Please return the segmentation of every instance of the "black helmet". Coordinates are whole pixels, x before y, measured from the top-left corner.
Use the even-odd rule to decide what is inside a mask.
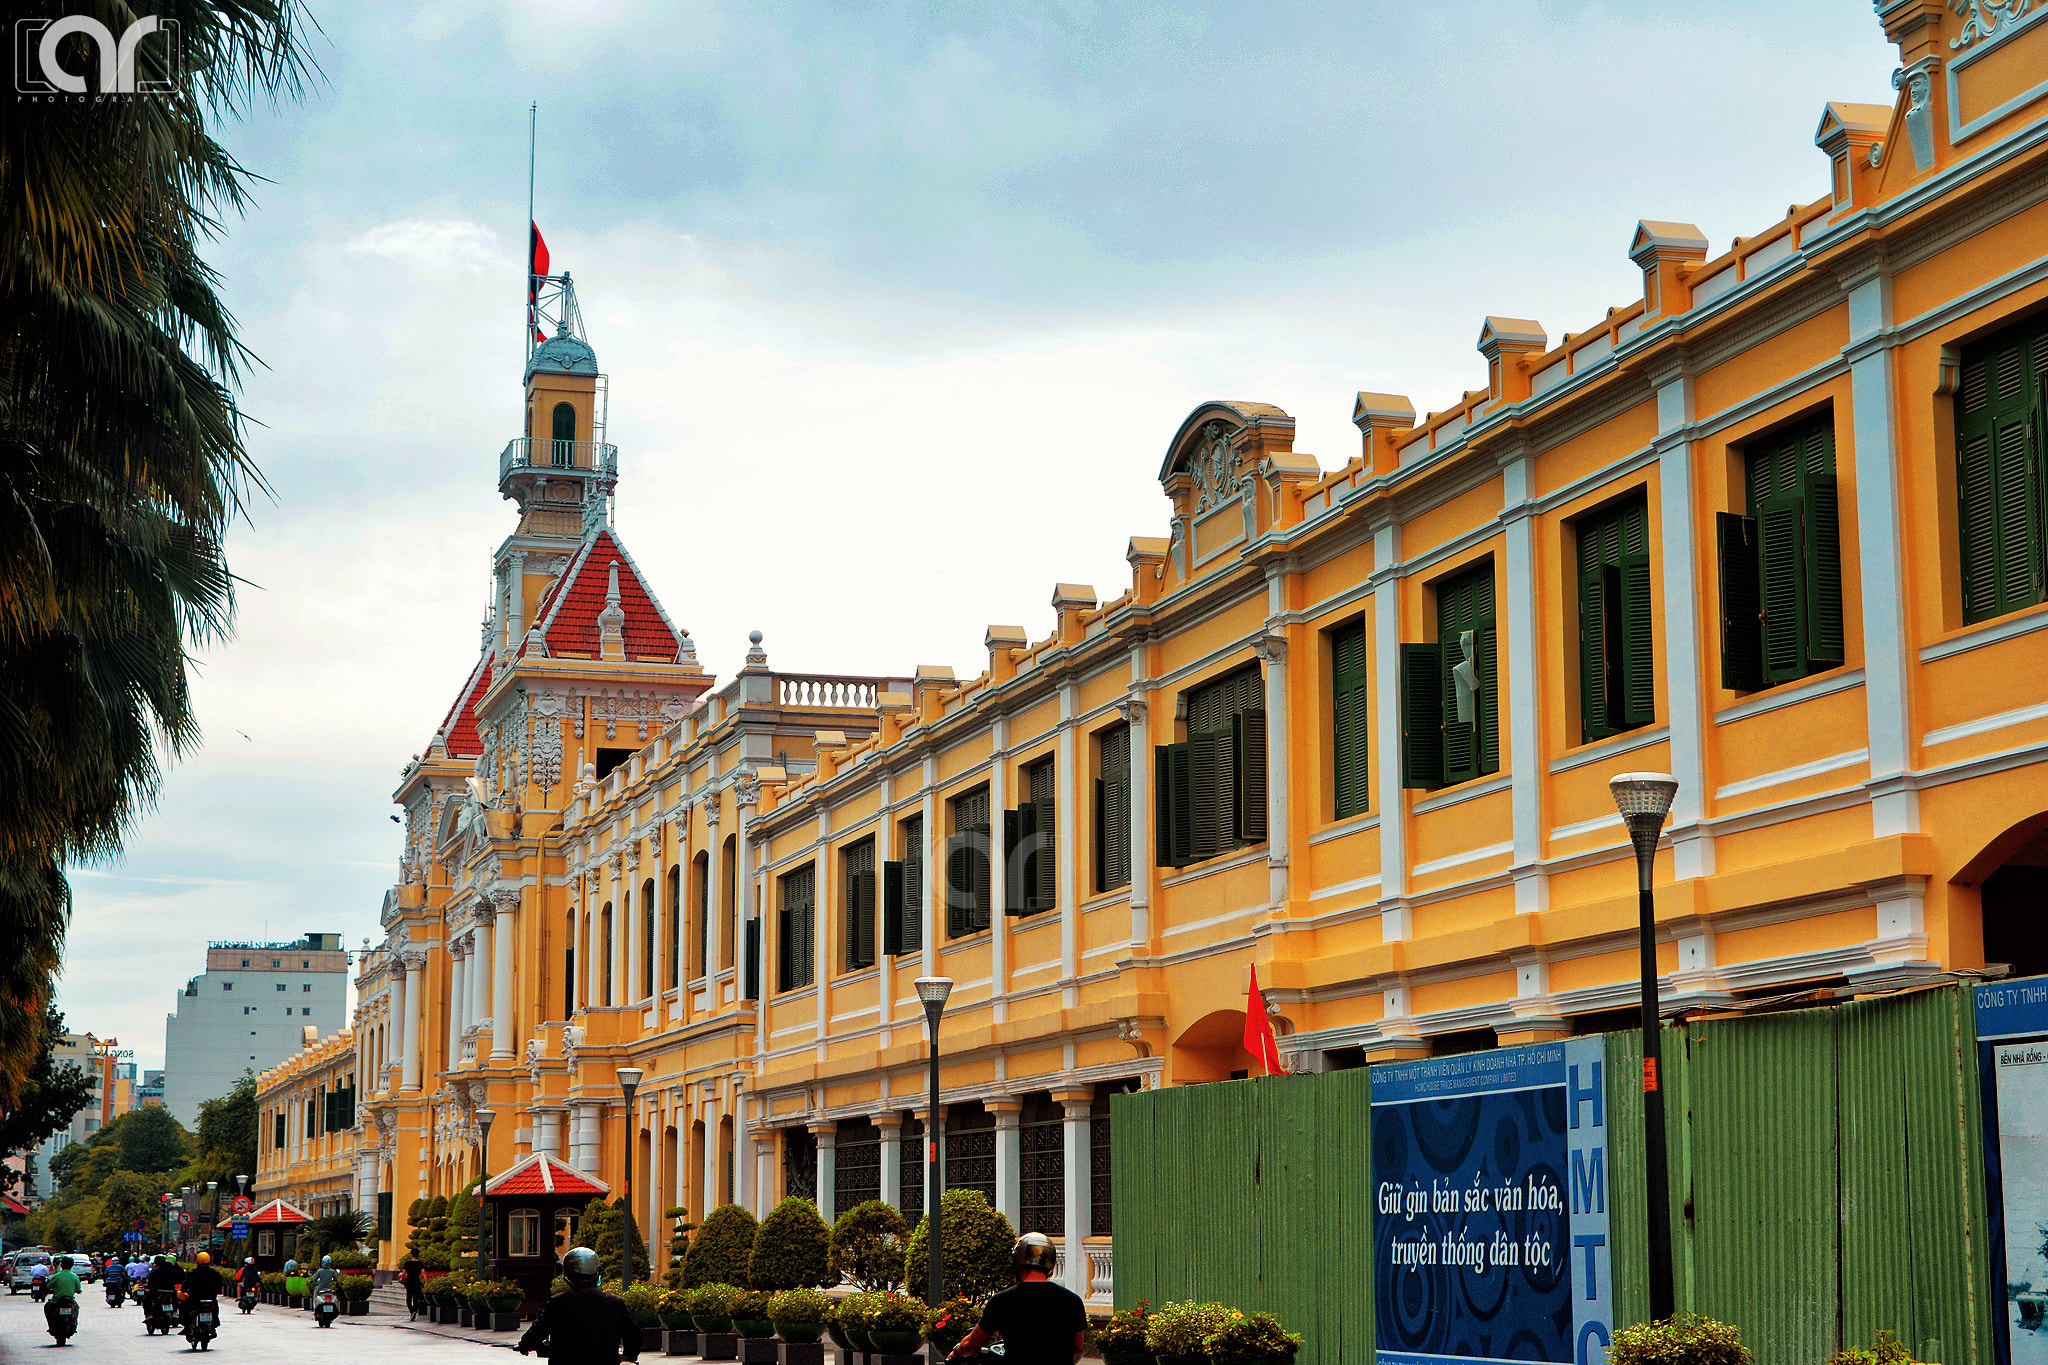
[[[1012,1258],[1014,1267],[1019,1271],[1030,1270],[1041,1272],[1049,1276],[1054,1272],[1057,1262],[1057,1251],[1045,1235],[1035,1232],[1028,1232],[1018,1239],[1013,1248]]]
[[[601,1274],[601,1267],[596,1253],[588,1247],[576,1247],[565,1253],[562,1262],[562,1274],[574,1284],[584,1285],[597,1283]]]

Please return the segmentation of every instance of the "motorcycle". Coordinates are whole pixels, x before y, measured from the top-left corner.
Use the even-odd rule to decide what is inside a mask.
[[[117,1308],[121,1306],[125,1298],[124,1286],[117,1283],[110,1282],[105,1285],[105,1295],[107,1306],[111,1308]]]
[[[317,1292],[315,1306],[316,1325],[323,1328],[331,1327],[334,1320],[340,1313],[337,1293],[332,1289],[325,1289]]]
[[[246,1315],[252,1313],[258,1302],[258,1291],[256,1287],[251,1285],[246,1285],[239,1291],[238,1306],[241,1312]]]
[[[150,1292],[145,1302],[145,1327],[148,1334],[163,1333],[167,1335],[177,1326],[176,1290],[161,1289]]]
[[[75,1299],[65,1298],[53,1302],[46,1311],[48,1331],[59,1346],[67,1345],[69,1337],[76,1332],[78,1307]]]
[[[192,1317],[183,1334],[195,1349],[202,1351],[208,1350],[210,1341],[217,1335],[218,1317],[218,1305],[215,1299],[202,1299],[192,1303]]]

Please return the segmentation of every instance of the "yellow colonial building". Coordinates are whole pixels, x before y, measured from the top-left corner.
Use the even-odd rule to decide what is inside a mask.
[[[307,1026],[302,1051],[257,1077],[258,1129],[257,1170],[249,1192],[257,1208],[280,1198],[313,1218],[361,1207],[356,1188],[356,1165],[359,1142],[356,1111],[358,1056],[354,1032],[345,1030],[320,1040],[314,1027]],[[263,1245],[253,1248],[264,1258],[291,1254],[291,1247]]]
[[[1294,448],[1294,419],[1270,402],[1206,402],[1164,441],[1161,522],[1128,542],[1129,583],[1055,586],[1049,630],[992,624],[974,677],[926,664],[892,679],[781,674],[757,634],[743,671],[716,687],[607,522],[618,453],[603,440],[604,384],[564,286],[551,284],[567,324],[529,362],[525,429],[498,461],[519,524],[497,552],[496,607],[472,675],[399,789],[407,851],[357,983],[355,1201],[451,1192],[480,1168],[478,1111],[491,1111],[490,1170],[545,1152],[620,1188],[630,1148],[640,1217],[808,1193],[829,1214],[876,1195],[918,1211],[926,1100],[917,976],[955,981],[942,1032],[945,1177],[1061,1240],[1066,1281],[1102,1299],[1114,1277],[1108,1096],[1246,1073],[1243,1012],[1253,965],[1289,1065],[1320,1070],[1622,1026],[1636,991],[1634,861],[1606,783],[1619,770],[1669,770],[1681,784],[1657,864],[1660,962],[1668,1011],[1882,988],[1998,968],[2048,971],[2048,547],[2048,21],[1984,1],[1890,0],[1878,16],[1901,51],[1894,106],[1819,104],[1815,198],[1717,253],[1695,226],[1645,219],[1626,242],[1643,290],[1555,337],[1533,319],[1484,319],[1476,388],[1435,414],[1369,385],[1355,403],[1361,453],[1333,469]],[[615,1072],[645,1072],[629,1108]],[[285,1082],[307,1092],[317,1051]]]

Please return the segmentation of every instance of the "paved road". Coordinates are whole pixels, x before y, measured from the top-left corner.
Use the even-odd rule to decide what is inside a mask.
[[[107,1308],[97,1285],[89,1285],[81,1301],[81,1327],[65,1349],[58,1350],[46,1331],[42,1308],[26,1295],[0,1295],[0,1357],[9,1365],[45,1360],[91,1365],[113,1365],[220,1358],[227,1362],[288,1362],[292,1365],[361,1365],[366,1352],[374,1352],[378,1365],[525,1365],[521,1358],[483,1342],[445,1337],[405,1328],[403,1315],[341,1319],[330,1329],[316,1329],[305,1312],[263,1305],[245,1319],[229,1302],[222,1331],[205,1355],[190,1351],[182,1337],[145,1334],[139,1307]]]

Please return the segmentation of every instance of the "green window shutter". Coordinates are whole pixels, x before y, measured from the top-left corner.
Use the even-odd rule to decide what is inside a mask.
[[[742,981],[742,998],[749,1000],[759,1000],[761,995],[760,983],[761,979],[760,964],[762,948],[759,918],[750,918],[744,921],[744,941]]]
[[[1966,622],[1980,620],[2040,602],[2044,595],[2042,484],[2040,461],[2043,349],[2048,346],[2048,331],[2030,340],[2013,329],[1965,352],[1958,406],[1958,522],[1962,595]]]
[[[1992,436],[1987,424],[1966,421],[1965,429],[1959,434],[1957,490],[1961,587],[1965,621],[1972,622],[1998,614],[1998,564]]]
[[[892,957],[900,955],[905,951],[904,898],[904,864],[899,861],[884,861],[882,871],[881,897],[882,949],[884,954]]]
[[[1715,515],[1719,564],[1721,631],[1721,685],[1733,691],[1754,691],[1762,686],[1761,605],[1755,519],[1724,511]]]
[[[1619,666],[1618,596],[1619,574],[1614,566],[1595,563],[1581,570],[1579,583],[1582,740],[1590,741],[1614,734]]]
[[[1132,879],[1131,822],[1131,734],[1128,726],[1117,726],[1104,740],[1102,748],[1103,777],[1098,816],[1103,831],[1102,890],[1106,891],[1129,884]]]
[[[1332,701],[1333,783],[1337,818],[1342,819],[1365,812],[1369,807],[1367,676],[1369,665],[1364,624],[1357,621],[1333,633],[1331,642],[1333,669]]]
[[[1035,909],[1044,910],[1057,907],[1057,874],[1058,866],[1055,804],[1052,797],[1034,802],[1036,831],[1039,847],[1034,859]]]
[[[1471,780],[1478,775],[1476,700],[1473,708],[1474,722],[1459,719],[1456,667],[1463,659],[1461,642],[1439,645],[1443,665],[1440,672],[1441,755],[1443,784],[1448,785]]]
[[[973,881],[970,850],[967,846],[968,835],[953,835],[946,840],[947,934],[949,938],[963,936],[973,931],[973,916],[971,912]]]
[[[967,848],[971,887],[970,924],[974,931],[988,930],[992,924],[992,898],[991,890],[992,860],[988,855],[990,828],[985,822],[970,832],[970,841]]]
[[[1770,496],[1759,505],[1757,521],[1759,550],[1759,594],[1761,606],[1763,676],[1766,683],[1774,684],[1805,675],[1806,604],[1805,557],[1801,544],[1802,500],[1795,494]]]
[[[1993,455],[1996,474],[1997,561],[1997,591],[2000,612],[2015,610],[2042,600],[2043,586],[2039,484],[2034,460],[2032,423],[2020,417],[1999,422],[1995,431]]]
[[[1232,761],[1232,733],[1226,718],[1224,729],[1189,733],[1191,854],[1194,861],[1213,857],[1230,845],[1234,831],[1234,765]]]
[[[1174,830],[1176,805],[1173,790],[1173,752],[1178,745],[1154,745],[1153,773],[1154,789],[1153,831],[1155,841],[1154,858],[1156,866],[1180,866],[1175,856]]]
[[[1238,781],[1237,792],[1237,826],[1240,841],[1248,844],[1268,840],[1268,769],[1266,712],[1262,709],[1247,709],[1237,716],[1236,748]]]
[[[1845,660],[1837,479],[1831,474],[1809,474],[1805,480],[1803,542],[1805,557],[1807,656],[1809,667],[1836,665]]]
[[[1003,815],[1003,845],[1005,853],[1006,865],[1015,857],[1019,844],[1029,837],[1031,831],[1029,827],[1033,812],[1028,806],[1018,809],[1004,810]]]
[[[1402,724],[1401,767],[1404,788],[1432,789],[1444,785],[1444,756],[1442,703],[1443,683],[1442,650],[1438,644],[1400,644],[1400,712]]]
[[[918,952],[922,950],[925,908],[925,882],[924,865],[926,857],[922,816],[915,816],[903,822],[904,838],[904,857],[902,865],[902,915],[900,953]]]
[[[1171,798],[1171,837],[1169,866],[1183,866],[1195,861],[1195,820],[1194,816],[1195,788],[1193,746],[1186,741],[1167,746]]]
[[[1647,552],[1624,553],[1620,565],[1620,638],[1623,723],[1630,726],[1646,725],[1654,719],[1654,685],[1655,657],[1651,576]]]
[[[1484,775],[1500,771],[1500,747],[1497,626],[1493,620],[1486,619],[1475,626],[1475,662],[1478,678],[1477,715],[1479,772]]]
[[[869,867],[859,875],[859,885],[861,912],[859,924],[860,930],[860,959],[858,965],[864,968],[876,965],[876,946],[877,910],[876,875],[872,867],[872,849],[870,849]]]
[[[1093,798],[1094,824],[1091,850],[1094,870],[1093,891],[1098,894],[1118,884],[1112,880],[1109,868],[1109,853],[1108,842],[1109,822],[1107,814],[1108,800],[1108,787],[1105,778],[1097,776],[1093,781]]]

